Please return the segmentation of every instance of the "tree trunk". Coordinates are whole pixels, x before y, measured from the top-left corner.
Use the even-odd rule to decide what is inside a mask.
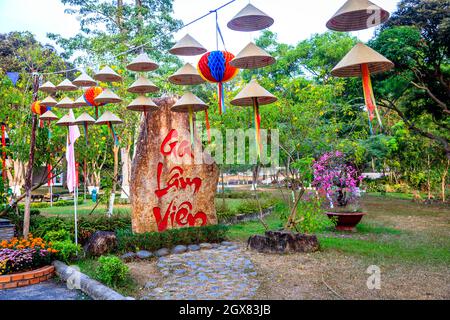
[[[113,213],[114,203],[116,190],[118,177],[119,156],[119,146],[115,144],[113,147],[114,163],[114,167],[113,180],[112,189],[110,197],[108,212],[108,217],[111,217]]]
[[[441,184],[442,202],[445,203],[446,201],[446,182],[449,168],[450,164],[450,160],[447,160],[447,164],[445,169],[444,170],[442,177]]]

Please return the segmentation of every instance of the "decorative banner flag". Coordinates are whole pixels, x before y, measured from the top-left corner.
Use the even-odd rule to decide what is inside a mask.
[[[74,126],[69,126],[69,131],[67,141],[66,149],[67,171],[67,185],[69,192],[73,192],[77,185],[76,168],[75,156],[75,152],[74,148],[76,140],[81,136],[79,129],[77,125],[72,125]],[[73,110],[70,108],[69,114],[71,118],[74,118]]]
[[[362,78],[363,84],[364,97],[367,108],[368,109],[369,117],[370,122],[372,122],[376,112],[377,119],[381,128],[383,127],[380,115],[379,114],[374,95],[371,81],[369,67],[367,63],[365,63],[361,65]]]
[[[19,73],[17,72],[7,72],[8,79],[9,78],[12,82],[15,87],[16,85],[16,84],[19,78]]]

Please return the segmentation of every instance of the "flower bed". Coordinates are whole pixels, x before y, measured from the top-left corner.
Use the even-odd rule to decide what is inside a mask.
[[[47,266],[38,269],[26,272],[9,275],[0,275],[0,290],[26,286],[40,283],[49,279],[54,275],[54,266]]]

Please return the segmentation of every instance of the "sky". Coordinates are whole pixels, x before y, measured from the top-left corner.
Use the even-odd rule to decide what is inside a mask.
[[[308,38],[313,34],[327,32],[326,22],[346,1],[344,0],[252,0],[250,2],[258,8],[275,19],[275,24],[268,29],[278,34],[278,40],[284,43],[295,44]],[[73,36],[79,32],[79,22],[75,16],[64,13],[64,7],[59,0],[0,0],[0,34],[12,31],[31,31],[42,43],[53,43],[46,36],[47,32],[58,33],[65,37]],[[247,4],[250,0],[238,0],[219,11],[219,23],[227,46],[227,50],[236,54],[252,40],[258,37],[259,32],[247,33],[237,32],[227,28],[227,22]],[[191,21],[228,2],[230,0],[174,0],[174,16],[186,23]],[[177,41],[188,32],[209,50],[215,50],[216,46],[215,27],[215,15],[210,16],[182,30],[174,36]],[[375,3],[390,12],[395,11],[397,4],[400,0],[371,0]],[[373,36],[374,28],[352,33],[363,41],[369,40]],[[190,62],[196,62],[198,58],[186,58]]]

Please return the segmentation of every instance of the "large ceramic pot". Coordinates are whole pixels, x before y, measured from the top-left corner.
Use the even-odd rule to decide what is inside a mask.
[[[358,223],[360,222],[365,213],[361,212],[344,213],[326,212],[327,216],[331,219],[336,218],[337,223],[336,225],[336,229],[340,231],[353,231]]]

